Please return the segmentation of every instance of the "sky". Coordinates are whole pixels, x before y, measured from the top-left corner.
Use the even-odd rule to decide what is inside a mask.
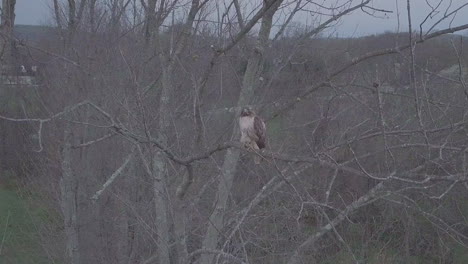
[[[49,3],[52,3],[52,0],[17,0],[16,7],[16,17],[15,24],[28,25],[44,25],[49,19],[50,13]]]
[[[373,0],[373,7],[388,10],[393,12],[385,15],[379,15],[379,18],[373,17],[361,11],[353,13],[348,16],[343,20],[338,33],[345,36],[360,35],[365,35],[381,33],[388,31],[399,32],[408,31],[408,23],[407,0]],[[427,4],[427,2],[435,7],[441,0],[411,0],[411,17],[413,30],[419,30],[419,26],[430,12],[431,8]],[[439,8],[440,12],[433,17],[428,19],[423,25],[423,29],[427,30],[437,21],[442,18],[448,7],[450,12],[468,3],[468,0],[443,0]],[[468,5],[457,12],[451,25],[453,27],[468,23]],[[434,28],[436,29],[442,29],[450,27],[450,19],[445,23],[441,23]]]
[[[373,0],[373,6],[377,8],[393,11],[385,15],[381,15],[377,18],[364,13],[360,10],[344,18],[334,34],[342,37],[359,36],[382,33],[386,31],[408,31],[406,4],[406,0]],[[17,0],[16,13],[16,24],[39,25],[45,25],[50,24],[51,6],[52,0]],[[411,0],[412,12],[413,28],[419,29],[419,25],[430,11],[429,3],[435,6],[440,0]],[[427,29],[442,16],[451,1],[451,10],[468,2],[468,0],[442,0],[444,4],[441,5],[441,12],[432,19],[429,19],[423,27]],[[468,6],[459,11],[452,23],[452,26],[460,25],[468,22]],[[303,14],[297,17],[297,21],[306,24],[310,19],[309,15]],[[448,27],[450,23],[442,23],[435,28],[442,29]],[[318,0],[318,2],[333,2],[328,0]],[[466,30],[462,33],[468,34]],[[400,18],[398,23],[398,13]]]

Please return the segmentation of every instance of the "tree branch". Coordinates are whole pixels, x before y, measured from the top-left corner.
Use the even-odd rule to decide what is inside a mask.
[[[103,185],[90,199],[97,201],[100,196],[115,180],[123,171],[127,166],[134,156],[134,152],[135,148],[133,148],[131,152],[127,157],[122,164],[109,178]]]
[[[329,86],[329,81],[336,77],[350,68],[362,62],[372,58],[387,55],[399,53],[403,50],[408,49],[412,45],[408,44],[406,45],[402,45],[395,48],[391,48],[370,52],[362,56],[352,59],[352,61],[333,72],[328,76],[327,80],[320,83],[309,88],[305,91],[295,98],[290,100],[283,104],[279,110],[274,111],[269,118],[265,118],[268,120],[272,119],[282,114],[291,109],[299,102],[306,98],[312,93],[316,91],[320,88]],[[449,28],[435,32],[426,36],[426,38],[415,41],[414,44],[420,44],[430,39],[443,35],[456,32],[461,30],[468,29],[468,23],[460,26],[452,28]]]

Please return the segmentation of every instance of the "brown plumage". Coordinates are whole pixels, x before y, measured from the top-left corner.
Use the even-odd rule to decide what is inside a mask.
[[[239,120],[239,125],[241,133],[241,141],[245,146],[254,150],[258,150],[266,147],[266,126],[263,120],[259,117],[249,108],[244,108],[241,112]],[[260,157],[256,156],[254,160],[257,165],[260,161]]]

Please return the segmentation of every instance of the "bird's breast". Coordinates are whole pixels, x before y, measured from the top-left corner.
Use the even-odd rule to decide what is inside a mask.
[[[241,131],[245,132],[250,129],[253,128],[253,121],[254,121],[252,117],[240,117],[239,122],[239,124]]]

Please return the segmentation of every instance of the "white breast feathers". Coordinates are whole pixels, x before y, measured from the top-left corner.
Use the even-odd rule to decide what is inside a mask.
[[[251,140],[251,135],[254,131],[254,117],[245,116],[239,118],[239,125],[241,133],[241,142],[244,143],[250,142],[252,139]]]

